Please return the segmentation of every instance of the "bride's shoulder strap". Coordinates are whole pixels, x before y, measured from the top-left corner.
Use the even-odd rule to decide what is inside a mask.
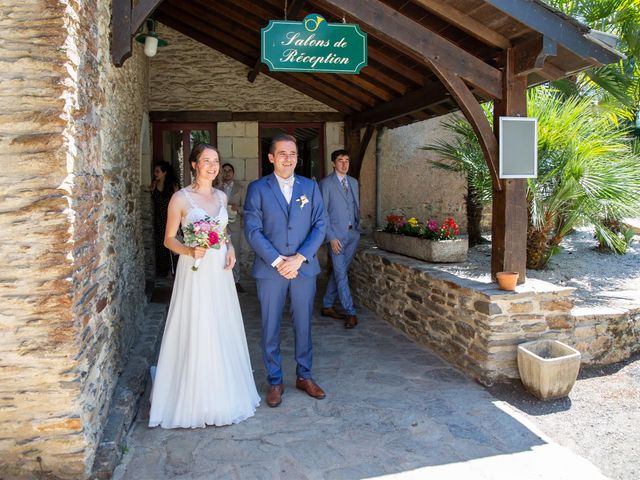
[[[227,196],[225,192],[224,191],[220,189],[216,189],[216,195],[223,205],[226,205],[227,201]]]
[[[197,206],[190,195],[189,194],[186,187],[182,189],[179,191],[183,192],[185,197],[191,206],[191,207],[196,208],[197,208]]]

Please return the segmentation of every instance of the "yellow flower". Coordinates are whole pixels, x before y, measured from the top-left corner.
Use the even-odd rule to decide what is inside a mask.
[[[418,224],[418,220],[414,217],[412,217],[408,219],[407,222],[411,227],[416,227]]]

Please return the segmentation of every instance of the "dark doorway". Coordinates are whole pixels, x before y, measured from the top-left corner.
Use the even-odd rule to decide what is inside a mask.
[[[169,162],[173,167],[180,180],[181,186],[189,185],[192,181],[188,159],[193,146],[199,143],[207,143],[217,145],[216,125],[212,123],[181,123],[159,122],[153,124],[153,157],[154,163],[163,160]]]
[[[279,133],[284,133],[292,135],[297,139],[298,153],[298,162],[294,173],[316,180],[320,180],[324,175],[324,123],[307,123],[303,124],[297,123],[293,124],[283,123],[261,123],[259,127],[261,167],[260,172],[261,176],[267,175],[273,172],[273,167],[268,158],[269,148],[272,138]]]

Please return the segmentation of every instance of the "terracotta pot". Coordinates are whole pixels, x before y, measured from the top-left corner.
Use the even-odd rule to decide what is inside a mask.
[[[497,272],[496,277],[497,281],[501,290],[511,291],[515,290],[519,274],[518,272]]]

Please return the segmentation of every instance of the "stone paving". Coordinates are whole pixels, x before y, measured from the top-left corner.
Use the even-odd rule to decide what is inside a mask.
[[[317,308],[314,323],[314,377],[327,393],[327,399],[316,400],[295,389],[292,332],[288,321],[283,322],[283,353],[286,389],[282,405],[274,409],[261,405],[253,417],[237,425],[188,430],[167,430],[147,428],[149,404],[147,391],[136,420],[126,440],[125,455],[114,473],[113,479],[358,479],[379,477],[405,479],[441,478],[496,479],[590,479],[605,478],[591,463],[546,438],[505,403],[498,401],[484,388],[468,379],[425,347],[419,345],[368,311],[361,308],[358,327],[346,331],[339,321],[320,317]],[[263,394],[266,384],[259,343],[260,333],[259,308],[252,285],[240,296],[257,388]]]

